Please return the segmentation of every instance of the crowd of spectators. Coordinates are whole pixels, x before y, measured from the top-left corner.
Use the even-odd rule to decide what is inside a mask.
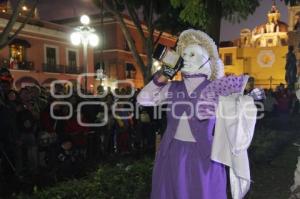
[[[154,154],[155,148],[155,137],[160,125],[158,120],[154,120],[152,116],[153,109],[149,108],[134,106],[134,110],[127,110],[129,101],[135,106],[138,90],[134,91],[134,95],[130,97],[116,97],[108,87],[105,97],[90,99],[84,99],[78,96],[75,89],[70,97],[62,99],[55,98],[48,90],[38,85],[26,86],[18,90],[12,88],[12,79],[9,79],[10,73],[5,69],[1,69],[0,74],[0,166],[0,172],[5,173],[11,173],[18,176],[29,175],[34,175],[45,171],[52,172],[55,176],[70,177],[75,175],[79,171],[82,164],[92,161],[100,161],[112,155],[139,153],[150,153]],[[65,94],[69,91],[67,86],[57,84],[55,87],[55,95]],[[132,92],[130,88],[119,88],[114,91],[119,96],[125,96]],[[104,103],[108,109],[106,111],[104,106],[98,104],[94,104],[82,106],[79,114],[77,110],[80,103],[90,101]],[[100,123],[105,119],[105,125],[99,126],[94,126],[90,125],[84,126],[80,125],[78,118],[86,124],[95,124]],[[125,103],[118,103],[117,106],[125,110],[112,113],[112,108],[116,101]],[[99,95],[106,91],[100,85],[97,90]],[[60,103],[65,102],[71,104],[72,108],[67,105]],[[59,119],[59,117],[66,117],[70,115],[69,119]],[[134,117],[138,113],[141,117]],[[51,107],[55,103],[57,104]]]
[[[299,101],[296,95],[294,90],[289,89],[283,84],[281,84],[277,86],[275,90],[270,89],[266,90],[265,89],[266,97],[263,102],[264,117],[262,118],[261,123],[269,124],[267,123],[269,122],[265,122],[266,120],[277,121],[270,125],[272,125],[282,129],[287,128],[289,124],[288,123],[290,118],[295,117],[299,115]]]
[[[288,88],[285,84],[281,83],[275,87],[275,89],[272,88],[268,89],[264,89],[264,96],[262,100],[255,101],[258,111],[257,115],[256,128],[266,128],[286,130],[290,127],[289,125],[292,118],[296,118],[299,114],[299,99],[297,98],[295,89]],[[250,77],[247,84],[245,89],[244,94],[248,94],[258,88],[255,85],[255,79],[252,77]]]

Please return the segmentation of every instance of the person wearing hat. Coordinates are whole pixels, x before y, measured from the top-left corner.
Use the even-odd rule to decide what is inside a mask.
[[[12,87],[13,82],[13,78],[10,72],[7,68],[2,68],[4,67],[0,68],[0,105],[4,105],[4,97]]]
[[[182,66],[178,66],[173,68],[163,65],[162,70],[155,74],[152,81],[147,84],[142,90],[137,97],[138,103],[144,106],[155,106],[163,104],[167,104],[167,127],[157,153],[153,173],[151,199],[168,199],[172,198],[183,199],[226,199],[226,176],[225,167],[222,163],[215,162],[210,159],[211,154],[214,129],[216,119],[215,114],[216,106],[218,103],[219,96],[226,96],[236,93],[243,93],[245,87],[248,80],[248,75],[224,77],[223,70],[224,66],[221,60],[216,46],[213,40],[205,33],[201,31],[192,29],[188,29],[181,33],[178,40],[176,51],[183,59]],[[168,81],[180,70],[183,78],[183,81]]]

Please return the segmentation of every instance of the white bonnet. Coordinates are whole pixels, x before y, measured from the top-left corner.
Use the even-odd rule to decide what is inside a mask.
[[[199,30],[192,29],[188,29],[188,30],[183,31],[180,35],[178,40],[176,50],[178,54],[182,55],[183,50],[189,45],[193,44],[197,44],[205,48],[207,51],[209,55],[212,69],[212,74],[210,78],[212,80],[214,80],[220,78],[224,76],[224,65],[222,61],[219,57],[219,55],[217,47],[215,43],[211,37],[206,34],[206,33]]]

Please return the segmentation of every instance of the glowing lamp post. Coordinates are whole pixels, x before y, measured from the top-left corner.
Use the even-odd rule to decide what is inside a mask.
[[[84,16],[81,16],[80,21],[82,24],[82,26],[80,26],[76,27],[74,32],[70,34],[72,35],[70,37],[72,45],[77,45],[77,46],[81,44],[83,45],[83,54],[84,72],[87,73],[88,73],[88,62],[87,57],[88,45],[90,45],[92,47],[96,47],[99,43],[99,37],[95,33],[95,29],[88,26],[90,22],[90,18],[86,15],[82,15]],[[87,75],[85,75],[85,91],[87,91]]]

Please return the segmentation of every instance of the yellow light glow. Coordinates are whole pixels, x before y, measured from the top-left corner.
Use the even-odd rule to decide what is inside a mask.
[[[23,6],[22,9],[23,11],[27,11],[29,9],[25,6]]]
[[[159,67],[160,64],[159,61],[154,61],[153,64],[155,67]]]

